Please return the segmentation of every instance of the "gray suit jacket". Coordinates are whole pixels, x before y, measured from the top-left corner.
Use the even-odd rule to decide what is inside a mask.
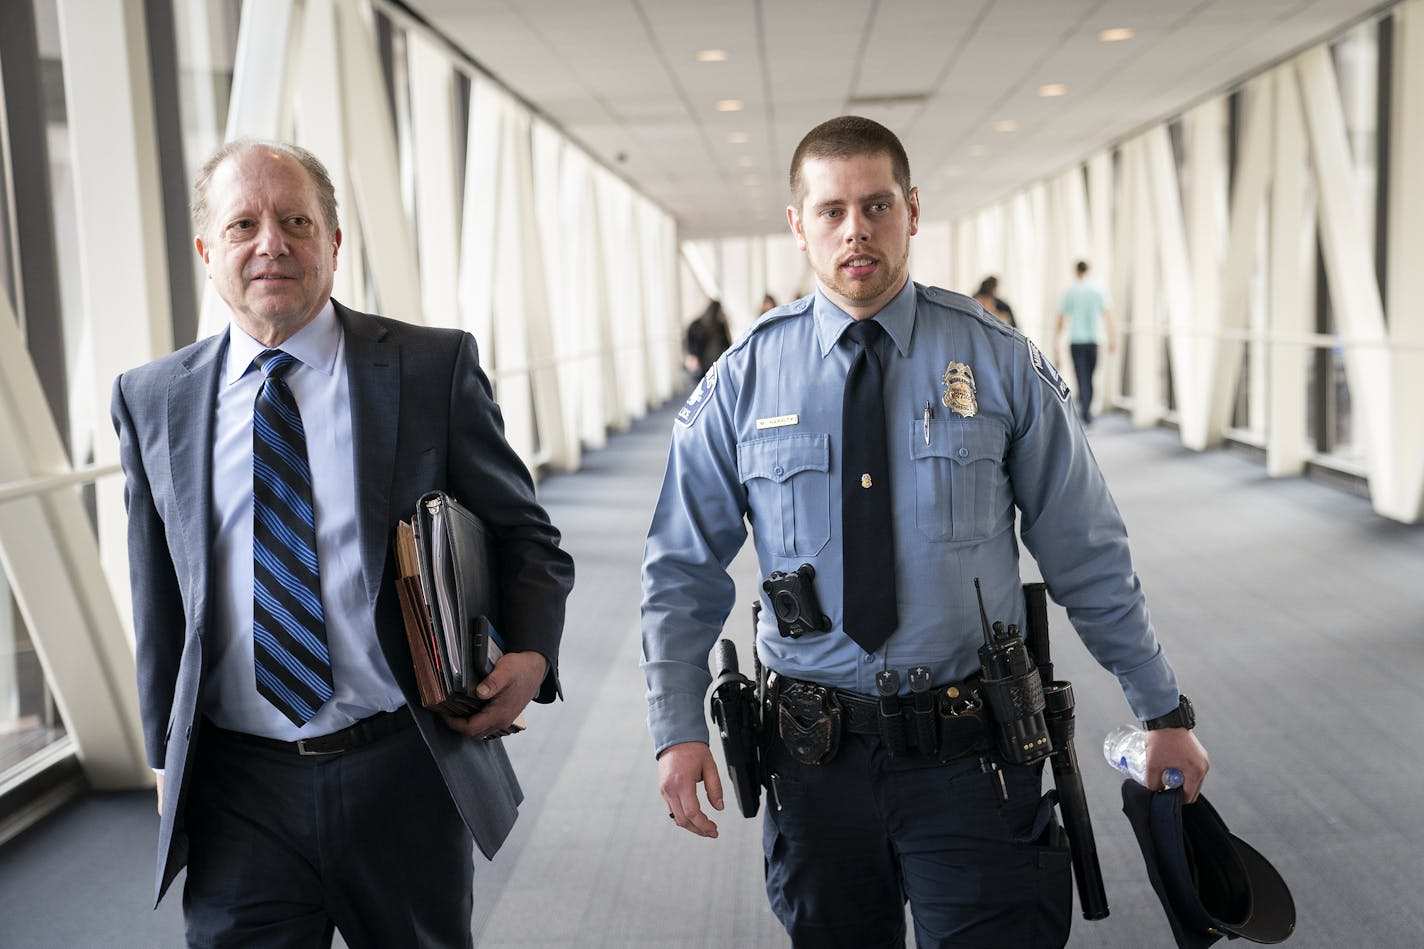
[[[492,857],[511,829],[522,793],[501,743],[460,737],[421,705],[394,586],[393,533],[396,522],[411,515],[421,495],[436,488],[448,491],[483,519],[499,540],[502,631],[512,651],[539,651],[549,660],[549,673],[536,700],[550,703],[559,692],[556,660],[574,567],[535,495],[529,472],[504,439],[502,419],[470,335],[461,331],[420,327],[347,309],[334,304],[345,334],[363,575],[382,650],[454,799],[481,852]],[[139,694],[149,764],[165,770],[155,901],[162,896],[187,859],[188,840],[185,828],[186,773],[200,735],[205,642],[211,628],[213,435],[216,397],[227,340],[225,331],[118,377],[111,406],[125,474]]]

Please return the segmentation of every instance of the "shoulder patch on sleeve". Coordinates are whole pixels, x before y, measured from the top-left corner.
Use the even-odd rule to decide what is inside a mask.
[[[703,410],[716,386],[718,379],[718,364],[714,363],[709,369],[689,396],[685,404],[678,412],[676,417],[678,422],[685,426],[691,426]]]
[[[1037,375],[1055,391],[1061,401],[1066,402],[1070,394],[1070,390],[1066,382],[1043,356],[1041,352],[1031,340],[1026,340],[1032,365]]]

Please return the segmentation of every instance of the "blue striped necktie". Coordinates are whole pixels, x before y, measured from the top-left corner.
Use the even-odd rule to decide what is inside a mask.
[[[283,377],[296,363],[295,357],[279,350],[266,350],[254,360],[264,377],[254,405],[253,430],[254,650],[256,689],[296,725],[303,726],[334,693],[320,588],[311,479],[304,429],[296,401]]]

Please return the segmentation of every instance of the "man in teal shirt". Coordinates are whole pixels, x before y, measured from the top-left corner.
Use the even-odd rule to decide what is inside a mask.
[[[1089,264],[1081,259],[1076,265],[1077,282],[1064,293],[1060,306],[1059,319],[1056,335],[1061,335],[1064,323],[1068,323],[1070,350],[1077,381],[1080,414],[1085,425],[1092,424],[1093,378],[1096,366],[1099,345],[1103,340],[1103,331],[1106,326],[1108,352],[1114,352],[1116,347],[1111,318],[1111,300],[1106,290],[1088,277]]]

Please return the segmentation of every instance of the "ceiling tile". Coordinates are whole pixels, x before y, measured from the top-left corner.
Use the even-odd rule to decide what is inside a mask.
[[[721,0],[407,0],[408,5],[607,166],[628,179],[676,216],[684,235],[744,234],[784,230],[785,166],[798,140],[814,125],[851,108],[884,121],[903,137],[918,181],[939,187],[926,203],[927,220],[968,211],[1063,169],[1148,123],[1160,120],[1376,10],[1379,0],[914,0]],[[1100,29],[1129,26],[1137,35],[1127,42],[1102,44]],[[698,63],[693,55],[709,47],[728,51],[726,63]],[[1068,86],[1062,98],[1042,99],[1037,88],[1048,81]],[[716,101],[741,98],[743,112],[717,112]],[[1010,134],[993,131],[999,119],[1014,119],[1019,129]],[[731,131],[748,135],[743,145],[727,141]],[[756,189],[742,183],[749,172],[761,179]],[[885,101],[914,94],[923,100]]]

